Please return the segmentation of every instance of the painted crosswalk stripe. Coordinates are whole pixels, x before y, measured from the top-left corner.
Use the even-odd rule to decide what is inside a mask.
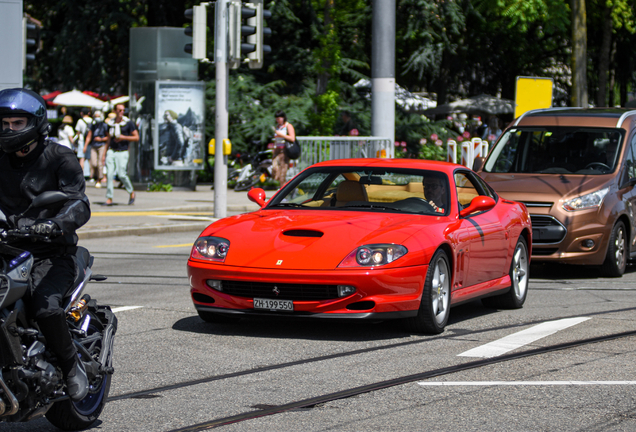
[[[473,382],[465,381],[452,381],[450,382],[418,382],[419,385],[424,386],[567,386],[606,385],[636,385],[636,381],[477,381]]]
[[[460,354],[457,356],[467,357],[490,358],[502,355],[508,352],[565,329],[590,319],[589,317],[577,317],[575,318],[569,318],[553,321],[549,321],[532,327],[467,351]]]
[[[113,308],[111,309],[113,313],[130,310],[141,308],[143,308],[143,306],[122,306],[124,307],[119,307]]]

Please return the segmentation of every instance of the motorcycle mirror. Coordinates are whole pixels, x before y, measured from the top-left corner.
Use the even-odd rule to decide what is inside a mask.
[[[60,191],[47,191],[34,198],[34,199],[24,212],[17,216],[17,220],[22,217],[32,208],[44,207],[49,205],[69,199],[68,195]]]
[[[64,201],[68,199],[68,195],[66,193],[59,191],[47,191],[37,196],[31,203],[31,207],[43,207],[59,202]]]

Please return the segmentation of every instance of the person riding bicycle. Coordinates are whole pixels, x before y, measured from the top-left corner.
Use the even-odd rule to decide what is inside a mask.
[[[50,128],[47,118],[45,102],[37,93],[26,89],[15,88],[0,90],[0,147],[3,151],[0,156],[0,209],[7,218],[8,229],[25,228],[51,241],[24,239],[11,244],[32,253],[34,261],[30,291],[25,298],[31,315],[37,323],[49,346],[57,358],[63,373],[69,396],[76,401],[82,400],[88,393],[88,381],[83,364],[80,360],[70,334],[62,304],[63,298],[72,285],[78,271],[74,254],[78,240],[76,230],[90,219],[90,204],[85,192],[84,175],[76,156],[71,149],[55,144],[47,139]],[[67,201],[44,208],[28,208],[34,198],[46,191],[62,191],[70,197]]]

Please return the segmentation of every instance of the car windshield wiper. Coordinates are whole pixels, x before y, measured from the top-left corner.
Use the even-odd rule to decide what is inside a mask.
[[[287,202],[289,203],[282,203],[272,204],[272,207],[310,207],[303,204],[299,203],[291,203]]]
[[[338,208],[356,208],[354,207],[364,208],[377,209],[384,210],[399,211],[399,209],[394,208],[396,207],[391,207],[382,205],[378,205],[369,203],[370,204],[359,204],[345,205]]]

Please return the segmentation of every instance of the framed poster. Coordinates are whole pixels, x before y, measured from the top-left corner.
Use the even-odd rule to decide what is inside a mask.
[[[203,146],[204,140],[205,101],[204,103],[205,87],[205,82],[169,81],[156,81],[155,127],[153,132],[154,136],[154,160],[155,170],[198,170],[203,169],[205,155]]]

